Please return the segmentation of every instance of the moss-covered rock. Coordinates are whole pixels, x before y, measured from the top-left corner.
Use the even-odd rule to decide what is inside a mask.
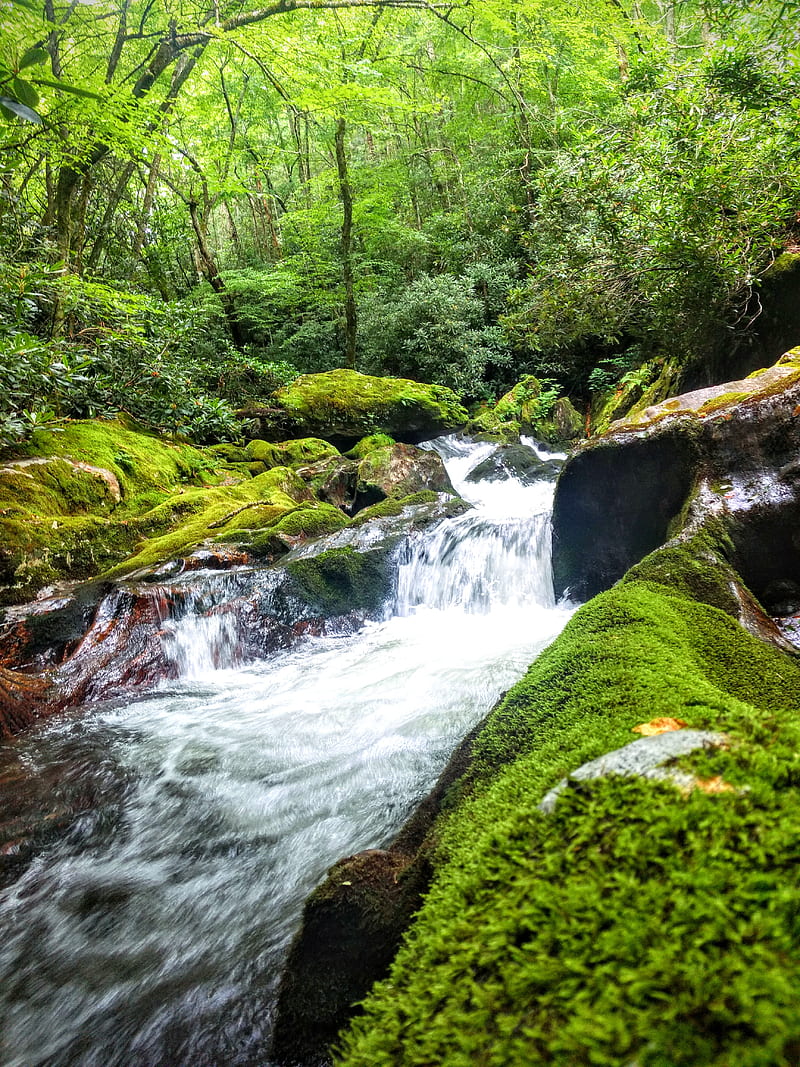
[[[379,611],[390,592],[392,579],[380,553],[368,552],[362,554],[349,545],[339,548],[334,548],[320,554],[292,561],[286,564],[287,569],[301,590],[303,597],[325,615],[346,614],[353,609],[373,613]]]
[[[337,454],[307,466],[298,468],[298,472],[316,496],[321,500],[342,509],[349,514],[352,514],[355,502],[358,474],[358,462]]]
[[[317,436],[336,443],[345,442],[354,444],[363,437],[379,432],[403,441],[418,441],[457,429],[467,422],[467,414],[455,393],[443,386],[429,385],[405,379],[369,376],[350,370],[341,369],[322,373],[304,375],[271,396],[270,406],[251,413],[259,424],[260,435],[269,440],[281,440],[289,437]]]
[[[436,452],[420,449],[408,444],[393,444],[369,451],[358,465],[355,511],[374,504],[390,496],[399,498],[427,490],[455,493],[441,458]]]
[[[242,451],[249,460],[263,463],[266,469],[278,466],[296,467],[309,465],[331,457],[340,456],[339,450],[327,441],[312,437],[273,443],[262,440],[250,440]]]
[[[800,892],[794,828],[800,795],[795,753],[800,739],[795,710],[800,676],[799,663],[747,634],[730,614],[691,595],[698,577],[682,569],[696,555],[690,548],[664,563],[656,552],[636,575],[585,605],[494,711],[474,743],[469,765],[428,840],[435,842],[436,878],[386,979],[375,987],[335,1058],[342,1067],[383,1067],[418,1064],[580,1064],[769,1067],[794,1064],[800,1035],[800,1007],[794,992],[800,973],[800,939],[795,918]],[[538,810],[544,794],[577,767],[633,740],[632,728],[659,715],[727,735],[729,745],[681,759],[694,787],[684,789],[651,780],[617,777],[574,783],[560,794],[550,815]],[[729,575],[709,561],[705,588],[721,589]]]
[[[104,567],[125,557],[142,534],[138,518],[171,493],[220,482],[222,475],[214,461],[192,446],[170,443],[113,421],[84,420],[66,423],[62,432],[37,431],[30,442],[0,463],[0,601],[21,601],[57,578],[84,578],[98,573]]]
[[[394,439],[389,435],[384,433],[375,433],[362,438],[355,446],[345,453],[348,458],[358,461],[362,459],[369,453],[377,449],[390,446],[396,443]]]
[[[758,598],[772,582],[797,581],[800,577],[800,548],[794,544],[800,484],[796,458],[800,450],[800,363],[796,350],[787,354],[779,363],[748,378],[670,399],[621,423],[615,423],[608,432],[585,443],[567,463],[557,485],[553,519],[555,584],[559,595],[568,589],[575,598],[583,600],[618,580],[629,567],[681,529],[692,509],[694,523],[701,521],[700,512],[721,517],[731,539],[736,566]]]
[[[554,392],[544,389],[538,378],[527,374],[492,407],[483,409],[474,416],[467,428],[469,433],[481,439],[511,444],[519,441],[520,434],[533,436],[555,445],[566,446],[583,435],[583,419],[566,396],[556,399]]]
[[[155,566],[189,553],[199,545],[216,540],[229,541],[236,540],[239,531],[264,530],[274,527],[301,504],[313,504],[313,497],[300,477],[287,467],[277,467],[238,485],[188,489],[177,495],[170,496],[155,508],[139,517],[137,525],[142,532],[152,526],[155,535],[145,538],[125,561],[108,570],[103,577],[116,578]]]

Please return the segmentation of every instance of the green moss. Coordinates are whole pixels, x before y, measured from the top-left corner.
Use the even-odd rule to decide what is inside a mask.
[[[636,371],[624,378],[618,388],[602,395],[592,403],[591,420],[591,431],[595,434],[603,434],[614,421],[625,418],[633,419],[650,406],[660,403],[675,392],[681,377],[681,368],[663,360],[654,360],[644,364]]]
[[[401,498],[391,497],[360,511],[352,521],[351,525],[359,526],[375,518],[399,516],[405,507],[435,502],[438,498],[438,494],[432,490],[424,490]]]
[[[498,401],[493,410],[494,417],[500,422],[518,421],[524,424],[533,425],[539,417],[539,408],[537,404],[542,392],[542,387],[540,381],[532,375],[526,375],[508,392]]]
[[[123,502],[133,505],[137,496],[143,492],[155,490],[164,491],[181,484],[198,483],[214,479],[216,469],[213,460],[191,445],[170,443],[161,438],[128,428],[118,421],[78,420],[65,423],[62,432],[40,430],[35,433],[30,443],[18,450],[18,454],[28,457],[63,457],[110,471],[119,481]]]
[[[302,597],[324,615],[345,614],[354,610],[373,612],[379,611],[390,591],[391,582],[385,560],[385,552],[358,552],[348,546],[330,550],[308,558],[297,560],[287,564],[287,569],[297,583]]]
[[[715,413],[729,407],[732,407],[741,402],[749,398],[750,394],[743,392],[737,392],[733,391],[718,395],[704,403],[698,410],[698,414],[703,416]]]
[[[396,443],[392,437],[384,433],[375,433],[362,438],[354,447],[345,453],[346,457],[355,460],[360,460],[373,451]]]
[[[467,414],[455,393],[443,386],[425,384],[405,379],[368,376],[351,370],[341,369],[322,373],[303,375],[273,395],[272,400],[292,418],[297,426],[309,433],[327,437],[362,438],[375,432],[382,432],[396,436],[409,433],[439,433],[462,426],[467,420]]]
[[[787,1067],[797,1061],[800,1013],[796,990],[800,974],[800,851],[795,830],[800,812],[800,734],[796,712],[800,665],[748,635],[728,613],[695,598],[724,585],[725,573],[697,580],[704,563],[672,551],[653,554],[639,572],[585,605],[495,710],[475,744],[472,766],[438,828],[438,876],[386,980],[376,986],[336,1061],[348,1067],[544,1064],[658,1067]],[[730,748],[695,757],[690,765],[706,776],[722,775],[735,789],[714,796],[697,789],[688,795],[655,781],[609,778],[567,789],[549,817],[536,808],[545,791],[580,764],[634,740],[633,725],[664,715],[728,733]]]
[[[320,460],[340,454],[336,448],[328,442],[314,437],[286,441],[275,444],[260,440],[250,441],[244,450],[249,459],[262,463],[268,468],[279,466],[291,467],[312,464]]]
[[[204,489],[188,489],[178,496],[172,496],[138,519],[137,529],[152,530],[155,534],[138,545],[134,554],[104,574],[103,578],[118,577],[182,556],[208,540],[231,540],[236,530],[268,529],[310,495],[304,484],[295,473],[287,468],[275,468],[239,485]]]

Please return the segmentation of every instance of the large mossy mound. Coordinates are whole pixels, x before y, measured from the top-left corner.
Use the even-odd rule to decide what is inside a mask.
[[[318,437],[338,443],[353,443],[367,435],[382,433],[407,442],[415,442],[463,427],[468,417],[456,394],[446,387],[421,383],[406,379],[369,376],[352,370],[340,369],[321,373],[304,375],[271,396],[269,409],[253,409],[261,436],[274,440],[290,437]]]
[[[220,481],[221,475],[211,459],[193,446],[170,443],[114,421],[85,420],[66,423],[60,432],[38,431],[27,445],[17,450],[14,457],[0,461],[0,596],[7,600],[23,599],[46,584],[63,577],[81,578],[93,575],[129,553],[144,531],[159,525],[155,516],[141,524],[139,519],[171,495],[195,491]]]
[[[20,603],[59,579],[120,578],[185,559],[201,546],[225,546],[221,556],[229,563],[270,562],[296,545],[344,529],[354,512],[386,496],[415,499],[420,490],[452,490],[438,455],[407,445],[394,444],[387,436],[373,433],[358,442],[352,459],[344,458],[330,442],[312,436],[275,443],[255,439],[244,446],[225,444],[201,450],[141,432],[115,421],[88,420],[66,423],[63,432],[38,432],[29,444],[0,464],[0,603]],[[360,462],[375,473],[379,466],[373,456],[386,458],[383,482],[366,485],[356,502]],[[338,472],[345,479],[339,493],[333,483]]]
[[[705,543],[671,551],[667,567],[656,551],[627,580],[585,605],[500,704],[475,742],[470,769],[454,791],[436,832],[438,875],[388,978],[374,988],[363,1015],[346,1035],[336,1063],[350,1067],[446,1064],[450,1067],[520,1064],[781,1067],[796,1063],[800,1046],[800,926],[800,872],[796,828],[800,807],[797,705],[800,667],[795,660],[750,636],[728,612],[702,601],[704,595],[725,606],[730,570],[713,563]],[[631,728],[661,715],[727,734],[729,746],[684,758],[682,765],[696,776],[697,788],[687,791],[655,781],[614,777],[573,784],[547,816],[537,808],[545,792],[578,766],[635,739]],[[700,557],[707,559],[707,576],[698,582]]]

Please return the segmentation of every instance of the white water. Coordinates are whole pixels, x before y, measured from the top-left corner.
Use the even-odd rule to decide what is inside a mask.
[[[569,611],[553,603],[549,562],[550,484],[466,483],[463,478],[492,448],[448,440],[437,442],[456,486],[477,508],[413,539],[400,561],[396,597],[384,620],[350,636],[315,638],[257,664],[236,667],[231,617],[214,612],[165,626],[165,638],[183,676],[163,691],[50,728],[24,744],[22,755],[34,773],[81,743],[103,753],[106,775],[126,782],[123,799],[89,815],[0,898],[0,1062],[4,1067],[265,1064],[274,993],[283,953],[297,923],[304,898],[336,859],[386,842],[433,783],[455,745],[563,626]]]

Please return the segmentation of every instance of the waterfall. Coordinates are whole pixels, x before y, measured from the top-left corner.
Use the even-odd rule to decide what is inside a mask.
[[[237,652],[236,613],[228,609],[231,599],[270,579],[268,571],[188,576],[179,604],[163,617],[163,646],[180,676],[154,692],[105,704],[0,749],[0,799],[5,804],[43,803],[18,786],[26,774],[52,783],[54,809],[70,788],[88,791],[98,801],[0,894],[0,1067],[142,1067],[265,1064],[277,979],[305,898],[336,859],[386,843],[434,782],[453,748],[564,625],[570,609],[552,602],[548,525],[553,483],[471,482],[466,476],[494,447],[450,438],[430,443],[443,455],[455,487],[475,508],[409,539],[398,553],[396,590],[384,618],[355,633],[331,633],[245,664]]]

